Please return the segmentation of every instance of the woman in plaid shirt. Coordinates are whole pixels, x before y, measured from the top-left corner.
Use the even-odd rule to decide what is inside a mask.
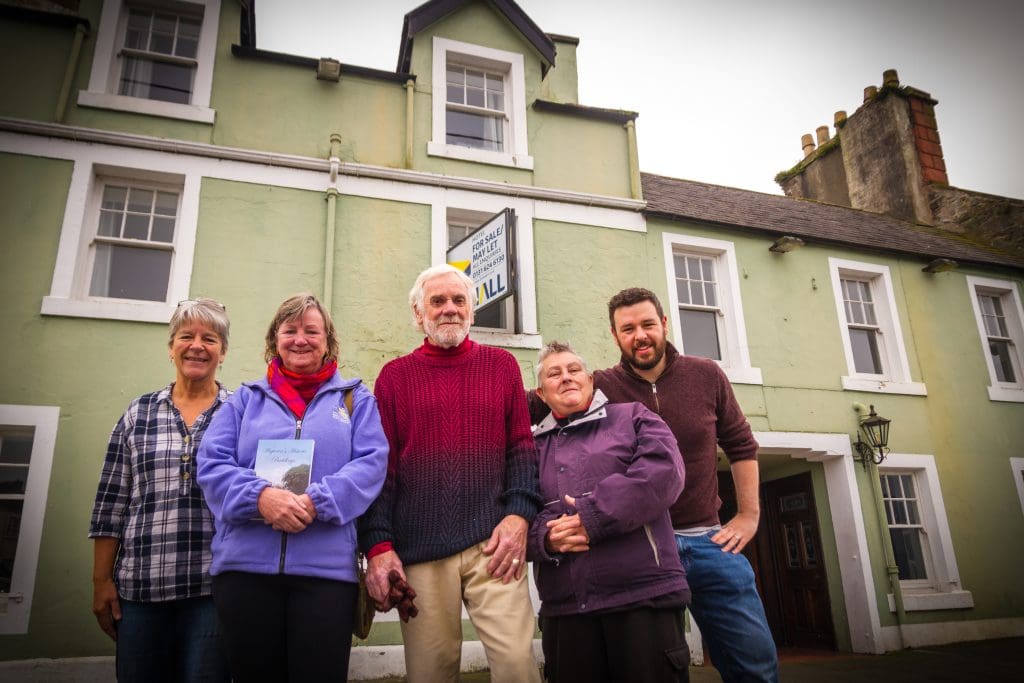
[[[175,381],[164,389],[135,398],[112,431],[91,518],[89,537],[94,538],[93,611],[102,630],[116,642],[118,681],[230,681],[230,677],[211,594],[210,563],[214,520],[194,479],[194,461],[199,442],[213,415],[230,393],[215,379],[228,347],[229,321],[223,305],[211,299],[180,302],[170,321],[169,356],[176,369]]]

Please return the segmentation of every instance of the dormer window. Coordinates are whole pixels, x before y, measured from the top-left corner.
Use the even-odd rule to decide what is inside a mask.
[[[427,147],[428,155],[526,169],[533,169],[533,159],[528,154],[526,122],[524,59],[521,54],[435,37],[433,41],[433,58],[432,85],[433,97],[432,138]]]

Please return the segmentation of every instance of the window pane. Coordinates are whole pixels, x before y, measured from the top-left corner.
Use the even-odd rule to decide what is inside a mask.
[[[135,212],[150,213],[153,203],[154,195],[154,191],[138,188],[131,188],[129,192],[127,210]]]
[[[176,215],[178,196],[176,193],[164,192],[157,192],[156,196],[156,200],[154,208],[154,213],[161,215],[174,217]]]
[[[717,325],[717,313],[713,311],[699,311],[684,309],[680,309],[680,321],[683,344],[685,354],[720,360],[721,358]]]
[[[882,374],[882,368],[878,350],[876,331],[872,330],[850,328],[849,332],[852,352],[854,357],[855,370],[859,373],[876,374]]]
[[[149,236],[149,228],[150,216],[147,214],[130,214],[125,215],[124,231],[122,236],[129,239],[148,240]]]
[[[462,86],[449,84],[447,87],[447,101],[452,103],[463,104],[463,90]]]
[[[928,578],[922,545],[920,531],[916,528],[903,528],[901,529],[890,529],[890,533],[896,562],[898,567],[900,580],[920,580]]]
[[[686,257],[687,269],[686,276],[692,280],[701,280],[701,274],[700,259],[695,257]]]
[[[481,89],[470,87],[466,87],[466,104],[469,105],[483,108],[485,105],[485,92]]]
[[[24,494],[26,487],[29,468],[24,466],[20,466],[0,465],[0,494]]]
[[[690,280],[690,300],[693,305],[706,305],[703,289],[701,282]]]
[[[151,12],[146,12],[135,9],[130,9],[129,13],[125,39],[125,47],[133,49],[148,50],[148,41],[150,20],[152,15]]]
[[[4,541],[0,545],[0,592],[5,593],[10,592],[18,538],[20,533],[20,526],[23,504],[23,500],[0,500],[0,532]]]
[[[998,381],[1012,383],[1016,382],[1016,374],[1013,367],[1010,344],[1006,341],[994,340],[990,340],[989,345],[990,351],[992,355],[993,363]]]
[[[474,327],[496,328],[503,329],[508,326],[506,319],[506,300],[501,301],[490,305],[474,313]]]
[[[448,84],[453,84],[461,86],[465,84],[464,69],[457,67],[448,66],[446,70],[446,80]]]
[[[448,111],[446,119],[446,143],[463,146],[496,151],[501,151],[503,147],[503,127],[499,121],[493,117],[454,111]]]
[[[162,101],[186,104],[190,102],[194,67],[189,65],[173,64],[126,56],[118,94]]]
[[[122,213],[118,212],[102,211],[101,209],[96,233],[100,236],[117,237],[121,237],[121,222],[123,217]]]
[[[28,464],[30,460],[33,441],[33,432],[19,433],[4,433],[0,430],[0,463],[9,464]]]
[[[891,522],[892,525],[904,525],[908,524],[908,519],[905,501],[899,500],[892,501],[893,511],[893,518]]]
[[[484,87],[484,73],[480,71],[470,70],[466,69],[466,81],[467,87],[474,88],[482,90]]]
[[[195,58],[197,54],[198,41],[200,32],[201,21],[195,19],[183,18],[179,18],[178,33],[174,54],[181,57],[190,58]]]
[[[169,243],[173,242],[175,223],[174,218],[154,217],[152,225],[152,232],[150,236],[150,240],[156,242]]]
[[[714,282],[705,282],[704,287],[705,303],[709,306],[717,306],[716,286]]]
[[[487,92],[487,108],[498,111],[504,111],[503,100],[503,93]]]
[[[123,211],[124,209],[127,196],[127,188],[123,187],[109,185],[104,187],[102,202],[101,208],[116,211]]]
[[[96,252],[90,290],[90,295],[94,296],[159,301],[165,300],[167,291],[172,252],[168,250],[160,250],[116,245],[102,244],[96,246]]]

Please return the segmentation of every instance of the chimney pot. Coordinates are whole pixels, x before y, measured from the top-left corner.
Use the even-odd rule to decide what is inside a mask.
[[[805,158],[811,155],[815,148],[814,139],[811,134],[804,134],[801,138],[801,144],[803,152]]]
[[[817,144],[820,146],[825,143],[829,142],[829,130],[828,126],[819,126],[816,130],[817,140]]]
[[[894,88],[899,87],[900,83],[897,71],[896,69],[888,69],[883,72],[883,87],[892,87]]]
[[[841,127],[846,122],[847,118],[847,113],[845,110],[841,110],[834,113],[834,125],[837,129]]]
[[[871,85],[864,88],[864,96],[863,100],[865,103],[871,101],[877,96],[878,89],[875,85]]]

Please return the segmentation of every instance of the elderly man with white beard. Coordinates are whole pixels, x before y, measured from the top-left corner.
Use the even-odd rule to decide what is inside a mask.
[[[382,493],[360,521],[360,545],[368,557],[367,586],[378,606],[386,603],[393,571],[415,588],[419,617],[401,624],[408,681],[458,681],[462,639],[461,610],[464,603],[487,655],[493,682],[539,682],[539,672],[531,650],[535,621],[525,575],[526,532],[541,506],[537,477],[537,455],[532,438],[521,373],[516,359],[506,351],[476,343],[468,337],[473,318],[475,287],[463,271],[443,264],[421,272],[408,296],[415,326],[426,334],[421,347],[384,365],[375,384],[375,393],[390,448],[388,472]]]

